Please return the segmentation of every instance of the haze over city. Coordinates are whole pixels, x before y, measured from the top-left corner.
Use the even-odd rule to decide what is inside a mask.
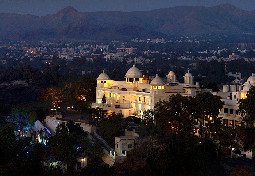
[[[0,0],[0,13],[17,13],[26,14],[41,15],[52,14],[68,6],[71,6],[82,12],[107,11],[141,11],[178,6],[213,6],[221,4],[231,4],[243,9],[250,10],[255,10],[255,2],[252,0],[102,0],[72,0],[74,1],[68,0]]]

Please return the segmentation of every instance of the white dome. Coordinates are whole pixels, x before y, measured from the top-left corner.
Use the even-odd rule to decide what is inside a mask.
[[[128,70],[126,74],[126,78],[141,78],[142,76],[142,74],[139,69],[135,67],[135,65],[132,66],[134,67],[132,67]]]
[[[110,80],[109,76],[103,71],[99,76],[97,79],[98,80]]]
[[[243,88],[243,90],[244,92],[248,92],[252,86],[250,84],[246,84]]]
[[[249,77],[247,81],[248,84],[255,85],[255,75],[253,73],[252,76]]]
[[[156,77],[152,80],[150,84],[153,85],[164,85],[164,83],[162,79],[157,75],[159,74],[156,74]]]
[[[170,76],[174,76],[176,74],[172,71],[171,71],[167,74]]]

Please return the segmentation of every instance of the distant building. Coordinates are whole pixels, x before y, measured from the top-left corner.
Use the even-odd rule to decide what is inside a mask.
[[[117,156],[127,156],[127,152],[129,152],[135,148],[135,140],[139,138],[139,136],[136,132],[135,134],[135,130],[131,131],[125,130],[125,136],[123,136],[115,137],[115,151]]]
[[[240,114],[238,114],[239,102],[239,100],[247,98],[246,94],[252,86],[255,86],[255,74],[252,74],[244,84],[238,83],[240,84],[223,85],[223,87],[222,91],[216,93],[215,91],[214,94],[222,97],[222,101],[224,102],[224,106],[222,110],[220,112],[219,117],[222,117],[223,124],[228,127],[234,127],[238,125],[240,125],[242,118]],[[234,75],[237,76],[239,78],[240,75],[238,74]]]
[[[136,54],[138,52],[137,48],[117,48],[117,53],[130,54],[128,55]]]

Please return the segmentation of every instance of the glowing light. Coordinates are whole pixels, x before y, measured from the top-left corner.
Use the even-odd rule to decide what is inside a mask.
[[[247,98],[247,92],[241,92],[241,98],[243,99]]]

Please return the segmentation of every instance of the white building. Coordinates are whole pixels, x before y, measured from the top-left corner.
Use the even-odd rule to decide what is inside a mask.
[[[230,127],[234,127],[237,125],[239,125],[242,119],[240,115],[238,114],[239,102],[240,99],[244,99],[247,97],[246,95],[249,90],[252,86],[255,86],[255,74],[252,74],[252,76],[250,76],[244,84],[243,84],[223,85],[223,87],[222,91],[216,93],[216,91],[214,94],[222,97],[222,100],[224,103],[223,109],[220,112],[219,117],[222,117],[224,125]]]
[[[61,123],[67,124],[68,122],[68,120],[64,120],[62,119],[62,115],[56,115],[54,116],[46,116],[45,123],[46,125],[49,129],[50,130],[54,133],[56,132],[58,125],[63,124]],[[84,131],[89,132],[87,133],[92,133],[96,131],[95,127],[93,127],[93,126],[82,121],[75,121],[75,124],[79,124],[80,126],[83,130]]]
[[[141,73],[141,71],[133,65],[133,67],[128,70],[125,77],[126,81],[119,81],[111,80],[105,72],[101,73],[97,79],[96,98],[96,102],[91,106],[94,108],[102,108],[108,114],[114,113],[118,114],[121,113],[125,117],[135,115],[139,117],[142,117],[144,111],[149,110],[153,110],[157,103],[164,100],[168,100],[169,96],[173,95],[178,93],[184,96],[194,96],[201,91],[198,83],[194,86],[194,78],[190,72],[186,73],[184,77],[185,83],[180,83],[176,80],[176,76],[174,72],[170,71],[166,78],[166,83],[158,75],[151,81]]]
[[[244,84],[225,85],[223,86],[223,90],[221,92],[213,93],[215,94],[222,97],[222,100],[224,103],[223,109],[219,112],[219,117],[222,117],[222,121],[225,126],[234,128],[240,124],[242,120],[242,116],[238,113],[239,105],[239,100],[247,98],[247,93],[253,85],[254,87],[255,85],[255,74],[252,74],[247,80]],[[236,154],[233,152],[237,149],[233,148],[232,147],[231,156],[231,157],[235,158],[236,157],[241,157],[245,156],[247,158],[252,159],[253,153],[251,150],[245,151],[240,151],[240,154]]]
[[[115,137],[115,150],[116,154],[114,155],[121,156],[127,156],[127,152],[128,152],[134,149],[135,147],[135,140],[139,138],[139,136],[136,132],[135,134],[135,130],[131,131],[125,130],[125,136],[123,136]]]

